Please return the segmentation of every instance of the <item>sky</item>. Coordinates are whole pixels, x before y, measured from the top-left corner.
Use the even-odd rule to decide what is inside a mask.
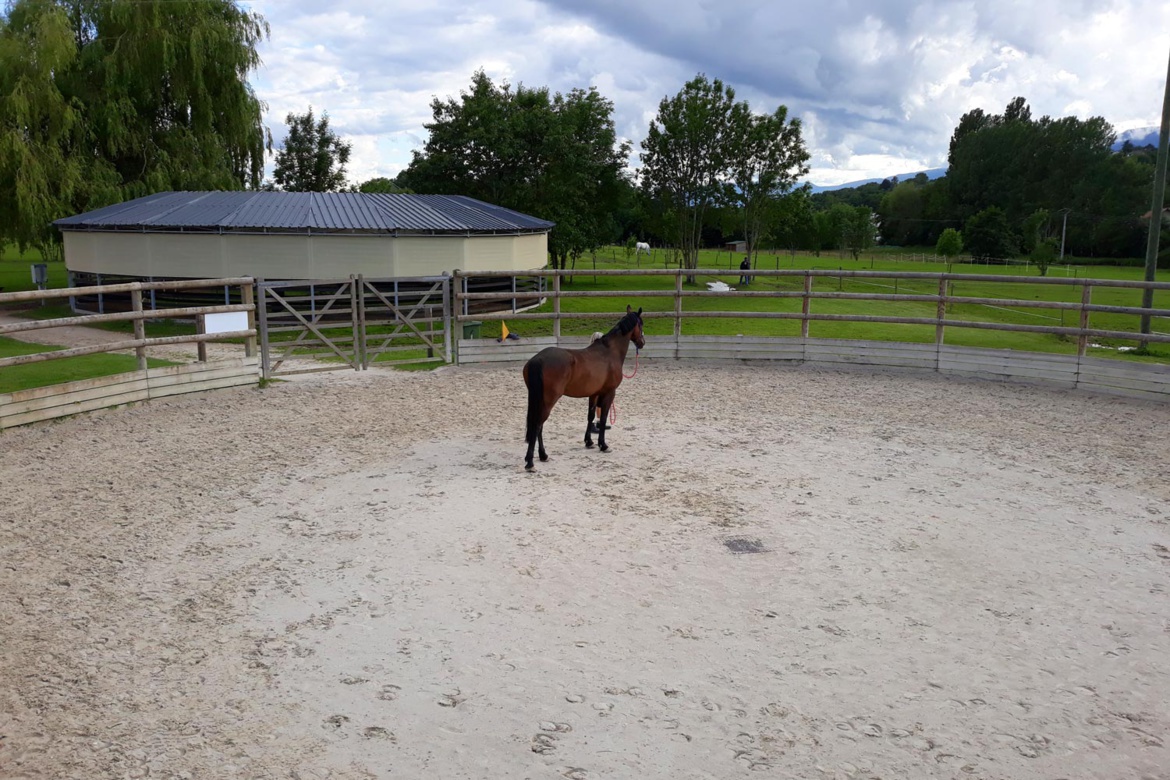
[[[264,65],[248,79],[268,109],[265,119],[277,147],[284,140],[288,113],[327,112],[332,129],[353,145],[347,172],[352,183],[399,173],[425,143],[432,99],[458,98],[479,68],[495,81],[561,91],[593,86],[613,103],[617,133],[635,148],[630,167],[638,168],[637,152],[662,99],[677,94],[698,72],[725,81],[759,113],[784,105],[801,122],[810,160],[807,181],[824,186],[945,167],[949,138],[963,113],[975,108],[999,114],[1014,96],[1026,97],[1034,116],[1103,116],[1118,131],[1159,126],[1170,55],[1170,2],[1163,0],[738,0],[434,0],[425,3],[394,0],[257,0],[242,4],[265,17],[272,33],[260,49]]]

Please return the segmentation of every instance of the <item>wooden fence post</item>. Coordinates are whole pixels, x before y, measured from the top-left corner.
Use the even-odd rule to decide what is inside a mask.
[[[133,289],[131,292],[132,310],[137,314],[143,313],[142,293],[140,289]],[[133,327],[135,340],[141,341],[146,338],[145,331],[145,320],[140,318],[134,320]],[[146,351],[144,346],[140,346],[135,349],[137,361],[137,367],[139,371],[145,371],[147,367]]]
[[[677,270],[675,277],[675,294],[674,298],[675,304],[675,311],[674,334],[677,345],[681,335],[682,307],[683,271],[681,268]]]
[[[553,278],[553,335],[559,346],[561,335],[561,277],[559,271],[555,271]]]
[[[1088,339],[1088,335],[1084,332],[1088,329],[1089,323],[1090,313],[1087,307],[1091,301],[1092,286],[1086,283],[1083,287],[1079,323],[1080,333],[1078,339],[1078,358],[1084,357],[1087,351]]]
[[[256,289],[259,293],[256,303],[256,312],[260,325],[260,344],[262,377],[265,381],[271,379],[270,353],[269,336],[267,321],[267,303],[265,291],[263,284],[264,278],[255,278]]]
[[[351,316],[354,324],[353,332],[354,340],[354,352],[355,370],[363,370],[368,369],[368,356],[366,352],[366,327],[365,304],[364,275],[350,275]],[[398,307],[398,292],[396,279],[395,284],[395,306]],[[402,315],[396,314],[396,318]]]
[[[804,276],[802,303],[801,336],[803,339],[807,339],[809,335],[809,319],[812,284],[813,276],[807,271]]]
[[[947,299],[946,292],[948,280],[945,275],[941,275],[939,279],[938,296],[936,334],[936,347],[941,347],[944,342],[944,325]]]
[[[207,342],[200,340],[197,344],[197,358],[198,362],[203,363],[207,362]],[[196,329],[198,335],[205,335],[206,331],[205,314],[198,314],[196,317]]]
[[[241,286],[242,299],[242,303],[254,306],[255,302],[254,289],[253,284],[246,284]],[[245,339],[245,357],[255,357],[257,342],[255,336],[250,336]],[[254,307],[247,315],[248,329],[255,331],[257,319]]]

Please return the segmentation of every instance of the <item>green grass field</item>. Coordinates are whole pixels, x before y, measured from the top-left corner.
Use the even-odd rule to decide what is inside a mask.
[[[12,245],[0,246],[0,292],[14,292],[37,289],[32,279],[31,264],[43,262],[40,252],[33,250],[22,254]],[[68,274],[63,261],[52,261],[48,263],[48,286],[52,288],[62,288],[68,286]]]

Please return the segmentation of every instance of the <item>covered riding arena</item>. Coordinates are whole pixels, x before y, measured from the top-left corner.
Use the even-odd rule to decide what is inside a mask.
[[[0,777],[376,778],[1165,778],[1170,768],[1170,487],[1166,440],[1170,405],[1034,386],[909,373],[655,361],[651,343],[636,377],[620,387],[608,455],[581,447],[586,403],[564,398],[544,429],[551,460],[523,472],[523,395],[518,366],[450,367],[427,373],[373,370],[165,400],[6,431],[0,438],[0,550]]]

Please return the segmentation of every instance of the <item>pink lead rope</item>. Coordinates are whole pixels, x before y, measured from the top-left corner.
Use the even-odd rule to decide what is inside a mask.
[[[640,355],[640,350],[636,348],[635,367],[633,373],[625,375],[623,371],[623,377],[630,380],[636,376],[638,369],[638,359]],[[616,400],[611,403],[610,418],[610,425],[616,424]]]
[[[623,377],[627,379],[632,379],[637,374],[638,366],[638,359],[640,355],[640,350],[636,348],[635,368],[633,373],[629,375],[625,375],[623,372]]]

